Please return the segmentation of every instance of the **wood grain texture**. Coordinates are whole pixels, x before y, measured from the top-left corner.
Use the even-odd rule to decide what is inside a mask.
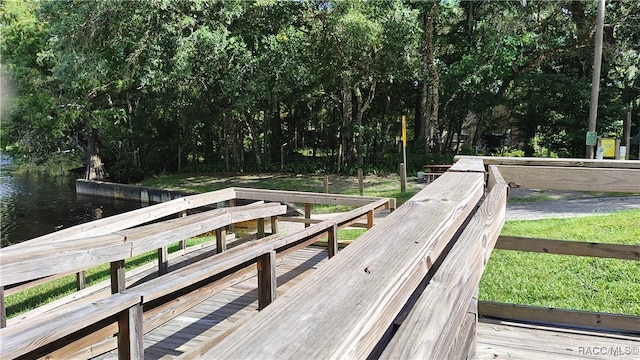
[[[615,168],[640,169],[640,161],[603,160],[572,158],[546,158],[524,157],[503,157],[481,156],[474,156],[456,155],[454,159],[458,161],[469,158],[476,159],[481,159],[485,165],[510,165],[539,166],[570,167],[603,168]]]
[[[42,316],[36,320],[16,324],[0,330],[0,359],[11,359],[31,352],[83,329],[101,320],[118,314],[140,304],[140,296],[135,294],[116,294],[100,301],[73,309],[61,309]]]
[[[58,274],[83,270],[95,266],[136,256],[209,231],[213,231],[236,222],[285,214],[286,206],[275,203],[230,208],[217,209],[190,216],[173,219],[158,223],[120,231],[113,234],[54,243],[37,244],[24,248],[4,247],[0,253],[0,271],[3,275],[0,279],[1,286]]]
[[[499,171],[508,183],[522,188],[556,190],[585,191],[640,193],[640,169],[612,168],[582,168],[576,167],[572,168],[564,167],[498,165]]]
[[[615,356],[604,356],[600,354],[593,354],[594,349],[598,350],[602,348],[615,350],[635,347],[636,350],[640,341],[640,337],[624,337],[619,335],[579,331],[568,329],[538,326],[534,325],[483,319],[478,324],[478,334],[477,355],[476,360],[522,359],[575,360],[602,360],[606,359],[625,360],[637,360],[639,355],[630,353],[619,353]]]
[[[483,173],[485,172],[485,168],[483,160],[479,158],[468,157],[466,158],[460,158],[450,167],[448,171],[457,172],[476,172]]]
[[[118,334],[117,338],[118,346],[118,358],[121,360],[136,359],[144,359],[143,334],[143,323],[142,318],[143,310],[141,304],[139,303],[120,313],[118,317]]]
[[[480,316],[536,323],[543,323],[549,325],[565,325],[584,327],[592,329],[611,330],[636,334],[640,334],[640,317],[636,316],[590,312],[540,307],[512,304],[480,301],[478,305],[478,311]]]
[[[234,188],[237,199],[259,200],[283,202],[321,204],[356,206],[362,206],[381,199],[377,197],[371,197],[347,195],[306,192],[285,191],[275,190],[254,189],[244,188]]]
[[[506,183],[502,175],[499,171],[498,167],[494,165],[489,165],[488,168],[487,184],[486,191],[487,193],[491,191],[495,186],[499,184],[501,185]],[[508,188],[507,191],[508,193]]]
[[[503,183],[493,188],[463,231],[459,238],[438,269],[409,314],[382,354],[382,359],[443,359],[447,357],[462,325],[473,297],[476,293],[480,278],[504,223],[506,211],[507,185]],[[464,351],[465,359],[468,351]]]
[[[363,358],[368,355],[458,228],[476,205],[483,193],[483,174],[447,173],[431,184],[344,250],[257,315],[253,321],[244,325],[206,353],[202,357],[237,358]]]
[[[501,249],[533,252],[555,254],[609,258],[640,261],[640,245],[626,245],[572,241],[531,238],[508,236],[500,236],[496,244],[496,249]]]
[[[78,271],[94,266],[110,262],[114,260],[127,258],[131,256],[132,246],[124,242],[124,238],[119,235],[104,235],[86,239],[82,239],[59,243],[47,244],[24,248],[3,248],[0,252],[0,285],[7,285],[40,278],[61,273],[66,273]]]
[[[276,290],[277,286],[276,279],[276,254],[275,249],[260,256],[257,261],[258,283],[258,309],[261,310],[273,302],[276,298]]]

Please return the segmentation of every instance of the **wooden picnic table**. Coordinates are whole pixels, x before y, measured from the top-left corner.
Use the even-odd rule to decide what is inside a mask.
[[[443,173],[447,171],[452,165],[448,164],[433,164],[429,165],[424,165],[424,167],[427,171],[428,172],[432,173],[436,172],[437,173]]]

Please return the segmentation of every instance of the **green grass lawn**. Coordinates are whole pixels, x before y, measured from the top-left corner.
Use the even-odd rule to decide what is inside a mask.
[[[232,177],[204,174],[188,175],[182,174],[180,175],[165,175],[147,179],[138,185],[144,186],[180,190],[189,192],[200,193],[232,187],[243,187],[263,189],[311,192],[324,193],[324,175],[312,174],[299,175],[275,174],[240,175]],[[404,194],[400,190],[400,177],[396,174],[386,174],[382,175],[367,175],[363,177],[364,196],[396,198],[398,207],[422,189],[414,180],[407,180],[407,190]],[[329,175],[329,193],[355,195],[359,194],[358,176],[336,175]]]
[[[481,300],[599,312],[617,313],[640,316],[640,261],[595,258],[512,251],[508,250],[494,250],[481,280],[479,294]],[[529,221],[508,221],[502,230],[502,235],[551,239],[636,245],[640,245],[640,211],[632,210],[613,214],[580,218],[539,220]]]

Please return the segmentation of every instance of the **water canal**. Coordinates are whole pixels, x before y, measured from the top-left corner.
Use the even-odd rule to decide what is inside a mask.
[[[75,178],[71,173],[64,176],[54,176],[42,174],[17,174],[12,172],[9,167],[10,163],[7,159],[0,159],[0,234],[2,247],[28,240],[60,229],[139,208],[140,202],[116,200],[106,198],[76,195],[75,188]]]

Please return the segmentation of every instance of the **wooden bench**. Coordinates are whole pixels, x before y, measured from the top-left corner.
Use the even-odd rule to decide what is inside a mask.
[[[424,174],[425,180],[428,183],[432,182],[447,171],[449,170],[449,168],[453,165],[443,164],[432,164],[430,165],[424,165],[423,167],[425,170]]]
[[[116,331],[118,335],[118,359],[143,359],[142,322],[142,314],[141,297],[137,294],[115,294],[96,302],[78,307],[74,304],[69,304],[41,317],[0,329],[0,358],[4,359],[25,358],[38,358],[75,341],[98,330],[112,328],[109,332],[112,336]]]

